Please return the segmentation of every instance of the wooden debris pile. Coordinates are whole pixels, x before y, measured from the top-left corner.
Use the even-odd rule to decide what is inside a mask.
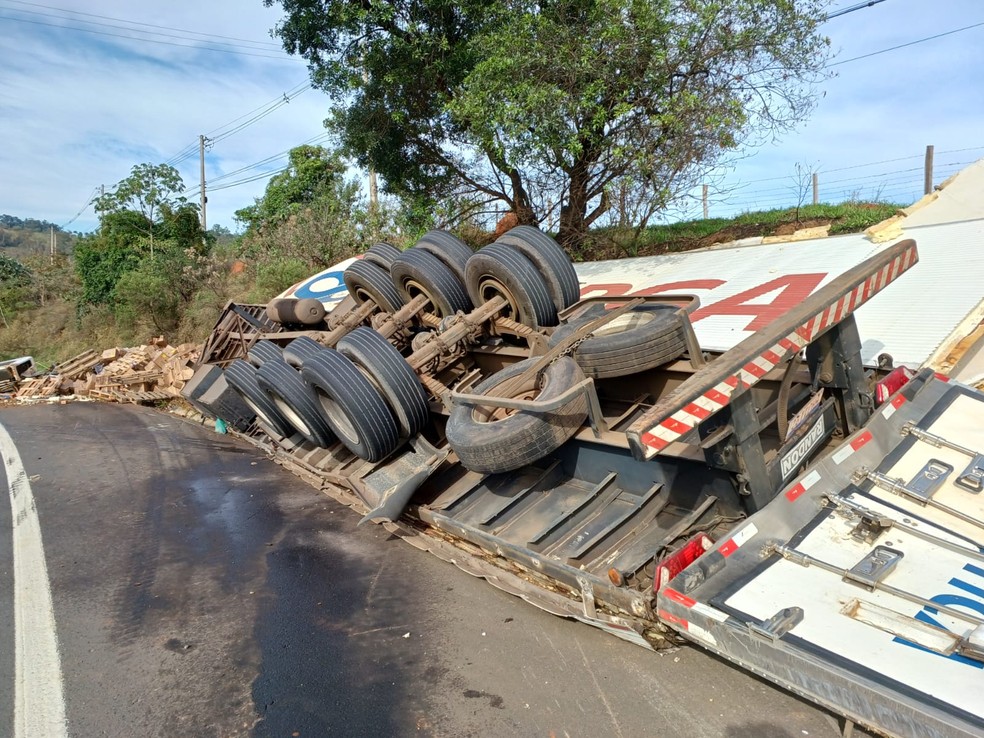
[[[113,348],[100,352],[89,350],[53,367],[49,374],[24,379],[16,389],[16,398],[46,398],[65,395],[87,396],[92,398],[119,402],[148,403],[179,397],[182,387],[194,375],[194,367],[200,353],[201,345],[189,343],[171,347],[163,337],[157,337],[144,345],[127,348]]]

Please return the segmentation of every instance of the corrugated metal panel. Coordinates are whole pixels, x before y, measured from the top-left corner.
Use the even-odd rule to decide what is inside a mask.
[[[695,330],[702,345],[711,350],[727,350],[755,331],[777,313],[787,310],[805,296],[804,289],[813,291],[885,246],[872,243],[860,234],[816,240],[696,252],[576,265],[584,295],[623,294],[678,282],[660,292],[693,292],[701,296],[702,308],[695,316]],[[917,239],[921,262],[856,313],[863,345],[862,358],[870,365],[882,351],[892,354],[897,363],[921,366],[984,298],[984,221],[967,221],[907,229],[905,236]]]

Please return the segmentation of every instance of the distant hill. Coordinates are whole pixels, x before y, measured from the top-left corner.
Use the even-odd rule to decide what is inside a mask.
[[[31,218],[21,218],[3,213],[0,217],[0,248],[5,255],[20,260],[33,254],[50,252],[50,235],[52,227],[56,235],[56,245],[58,253],[72,253],[77,234],[65,231],[55,224],[42,220]]]

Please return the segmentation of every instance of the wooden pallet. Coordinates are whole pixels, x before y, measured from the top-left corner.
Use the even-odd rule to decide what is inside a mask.
[[[68,360],[57,365],[56,369],[61,376],[65,379],[74,380],[93,368],[101,361],[101,355],[94,351],[88,350]]]
[[[93,398],[110,402],[136,404],[147,404],[174,399],[173,395],[163,390],[146,391],[138,390],[131,390],[120,387],[103,386],[88,390],[88,396]]]
[[[63,378],[59,375],[49,375],[29,379],[22,382],[16,394],[17,397],[49,397],[55,394],[60,386]]]

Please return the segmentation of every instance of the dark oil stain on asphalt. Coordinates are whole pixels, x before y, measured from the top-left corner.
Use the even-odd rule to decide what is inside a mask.
[[[504,701],[501,696],[487,693],[487,692],[470,689],[463,691],[463,695],[467,698],[489,698],[489,705],[494,708],[503,709],[504,707]]]
[[[253,686],[254,703],[262,716],[253,733],[260,738],[288,735],[295,730],[310,736],[431,735],[430,724],[425,716],[428,687],[442,677],[445,671],[421,657],[419,645],[404,635],[421,626],[413,617],[416,606],[412,573],[395,561],[391,569],[386,559],[387,535],[381,528],[355,529],[353,516],[329,502],[323,502],[288,525],[280,541],[267,556],[268,578],[265,597],[254,634],[263,654],[260,672]],[[329,514],[330,507],[340,514]]]

